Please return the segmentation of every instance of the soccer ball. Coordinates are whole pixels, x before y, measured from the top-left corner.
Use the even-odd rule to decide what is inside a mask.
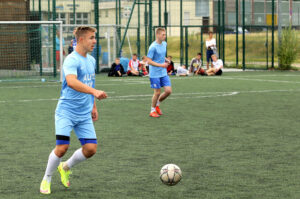
[[[182,178],[182,174],[181,170],[177,165],[173,164],[167,164],[162,167],[160,173],[160,178],[163,183],[167,185],[172,186],[176,185],[181,179]]]

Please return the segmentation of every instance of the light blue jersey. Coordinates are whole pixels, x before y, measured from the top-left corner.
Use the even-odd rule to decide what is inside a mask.
[[[147,57],[151,58],[154,62],[161,64],[165,63],[165,59],[167,46],[167,44],[164,40],[161,44],[159,44],[155,41],[150,45]],[[154,66],[150,65],[149,68],[150,72],[149,74],[150,78],[158,78],[167,76],[167,70],[166,68]]]
[[[76,75],[78,80],[87,85],[94,88],[95,86],[95,59],[91,55],[87,54],[87,57],[84,57],[75,51],[74,51],[69,55],[67,56],[64,62],[63,67],[63,80],[62,85],[61,94],[56,110],[56,114],[69,118],[73,120],[91,118],[91,112],[93,107],[94,101],[94,96],[89,94],[83,93],[76,91],[68,86],[65,77],[71,74]]]

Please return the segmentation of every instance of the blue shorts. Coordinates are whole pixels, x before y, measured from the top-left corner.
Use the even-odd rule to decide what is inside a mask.
[[[214,53],[214,51],[212,50],[207,50],[206,52],[207,60],[208,64],[211,60],[212,63],[212,58],[211,57]]]
[[[150,80],[151,88],[156,89],[160,89],[162,87],[167,86],[171,86],[171,82],[169,76],[163,76],[165,77],[155,78],[150,78]]]
[[[56,139],[56,143],[57,145],[64,144],[69,144],[70,142],[70,135],[72,130],[74,129],[74,131],[77,137],[80,141],[82,145],[86,144],[87,143],[92,143],[97,144],[97,139],[93,123],[92,118],[88,118],[84,120],[73,120],[61,115],[55,114],[55,123]]]

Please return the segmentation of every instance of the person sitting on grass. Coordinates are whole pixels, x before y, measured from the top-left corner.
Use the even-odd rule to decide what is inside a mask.
[[[124,69],[122,65],[121,63],[120,65],[120,58],[116,58],[115,61],[115,63],[113,63],[109,72],[108,75],[109,76],[122,77],[123,74],[125,74]]]
[[[167,71],[168,75],[176,75],[176,72],[174,66],[174,62],[172,60],[172,56],[168,56],[167,58],[168,62],[169,66],[168,64]]]
[[[197,56],[196,57],[192,59],[190,66],[189,71],[191,74],[199,75],[200,74],[200,70],[202,66],[202,63],[201,58],[202,54],[201,53],[197,53]]]
[[[128,65],[128,69],[127,74],[129,76],[142,76],[142,73],[139,72],[140,64],[139,60],[137,58],[137,54],[133,54],[132,58],[129,63]]]
[[[186,66],[184,65],[180,66],[177,68],[177,76],[188,76],[189,72],[186,68]]]
[[[211,57],[213,61],[212,64],[213,64],[213,68],[208,69],[206,72],[208,76],[219,75],[219,76],[222,75],[223,61],[221,59],[217,59],[216,53],[215,55],[214,53]]]
[[[145,55],[144,57],[143,55],[142,60],[140,63],[140,72],[143,73],[144,76],[149,76],[149,66],[147,61],[147,57]]]

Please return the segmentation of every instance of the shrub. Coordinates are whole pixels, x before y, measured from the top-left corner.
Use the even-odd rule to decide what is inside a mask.
[[[294,31],[290,25],[289,27],[285,29],[282,31],[281,40],[281,44],[279,47],[278,55],[279,59],[279,68],[283,70],[286,70],[291,69],[291,65],[296,59],[299,52],[299,46],[298,41],[297,34],[295,30]]]

